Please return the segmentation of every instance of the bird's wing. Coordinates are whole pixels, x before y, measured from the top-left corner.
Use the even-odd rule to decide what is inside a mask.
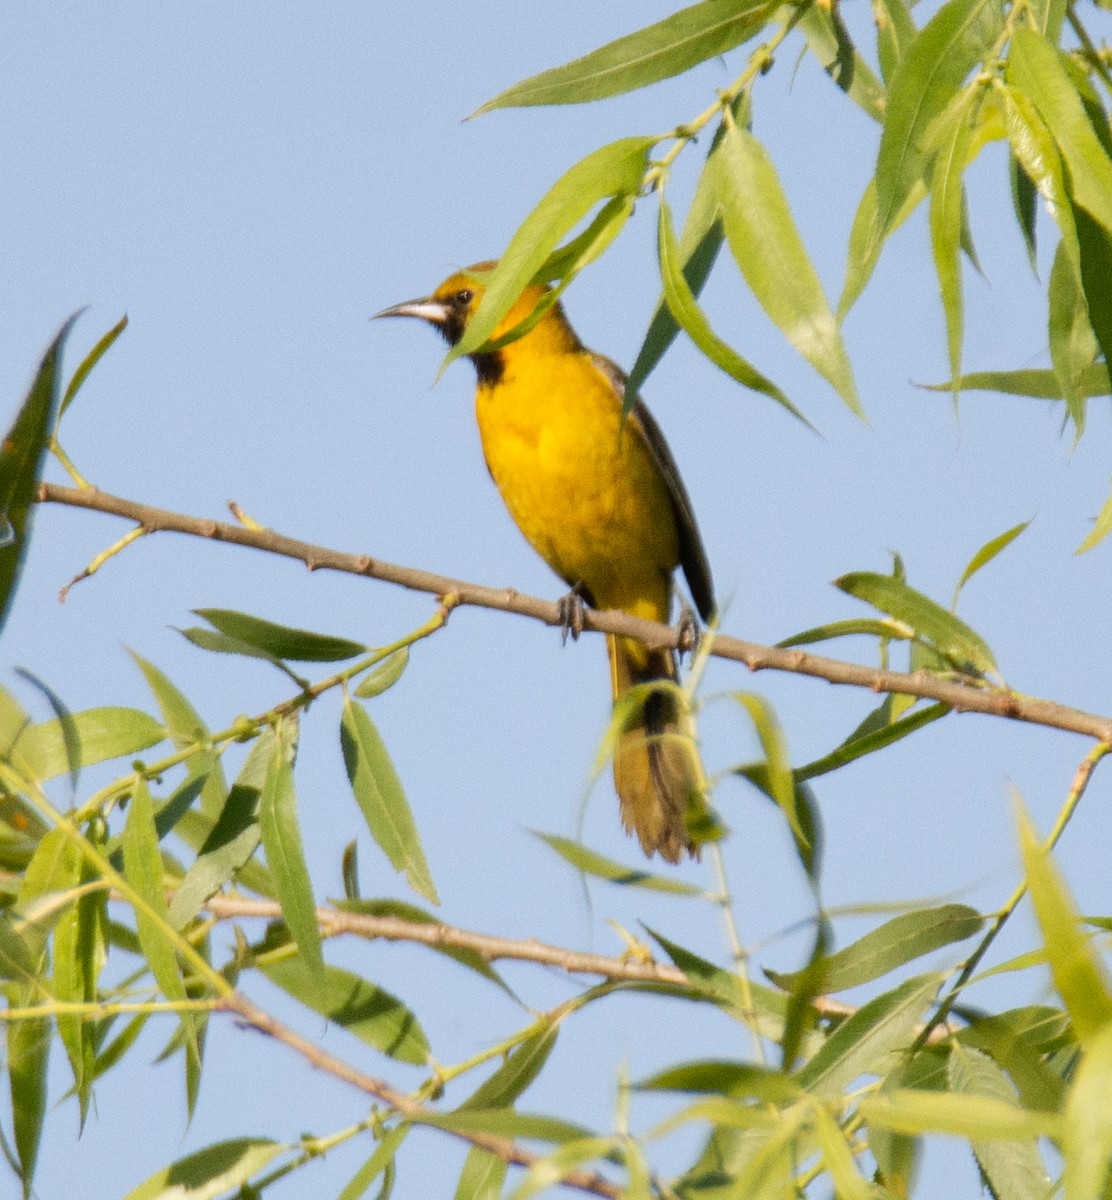
[[[711,621],[715,608],[713,582],[706,554],[696,522],[691,502],[674,459],[660,428],[642,400],[638,396],[627,418],[643,433],[645,441],[666,485],[676,522],[679,539],[680,560],[694,603],[704,620]],[[620,397],[624,398],[627,377],[618,365],[601,355],[591,352],[592,361],[611,383]]]

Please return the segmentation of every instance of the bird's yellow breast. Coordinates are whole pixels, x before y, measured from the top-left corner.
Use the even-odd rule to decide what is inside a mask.
[[[523,534],[545,561],[570,585],[582,585],[598,608],[620,608],[651,619],[668,620],[670,608],[670,577],[680,558],[676,522],[666,485],[634,415],[621,422],[622,396],[582,348],[539,354],[526,337],[502,351],[502,374],[493,382],[480,382],[476,399],[477,415],[486,461],[506,505]]]

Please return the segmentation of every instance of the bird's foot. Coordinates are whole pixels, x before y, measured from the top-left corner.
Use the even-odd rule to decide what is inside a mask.
[[[681,602],[680,615],[676,625],[677,635],[677,650],[681,659],[686,653],[694,653],[698,648],[701,638],[701,634],[696,616],[691,608],[685,602]]]
[[[573,640],[577,640],[585,627],[584,603],[581,593],[581,585],[577,585],[557,602],[563,644],[566,644],[569,633]]]

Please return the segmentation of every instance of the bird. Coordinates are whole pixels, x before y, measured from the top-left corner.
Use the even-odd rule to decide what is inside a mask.
[[[486,465],[512,518],[537,553],[573,590],[571,594],[593,609],[615,609],[661,623],[671,619],[674,570],[681,566],[698,613],[709,623],[716,612],[712,576],[688,494],[659,426],[639,397],[623,412],[627,378],[617,364],[585,347],[544,283],[527,285],[484,346],[470,356],[477,373],[476,413]],[[631,638],[607,633],[612,693],[618,715],[612,764],[622,823],[650,859],[657,853],[670,864],[699,855],[698,825],[706,813],[706,777],[695,741],[689,705],[679,688],[676,655],[672,648],[650,648]],[[437,329],[451,345],[458,343],[479,305],[495,262],[481,262],[451,275],[428,296],[389,307],[374,316],[418,318]],[[551,304],[522,336],[499,345],[500,339],[535,314],[541,303]]]

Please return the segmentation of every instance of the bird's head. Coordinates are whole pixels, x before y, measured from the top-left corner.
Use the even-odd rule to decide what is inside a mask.
[[[432,324],[452,346],[459,342],[484,293],[487,280],[496,265],[494,261],[485,261],[473,265],[448,277],[428,296],[392,306],[376,313],[374,317],[415,317]],[[491,340],[495,341],[520,324],[533,313],[539,300],[549,289],[539,285],[529,285],[491,334]],[[546,313],[564,323],[557,304]]]

